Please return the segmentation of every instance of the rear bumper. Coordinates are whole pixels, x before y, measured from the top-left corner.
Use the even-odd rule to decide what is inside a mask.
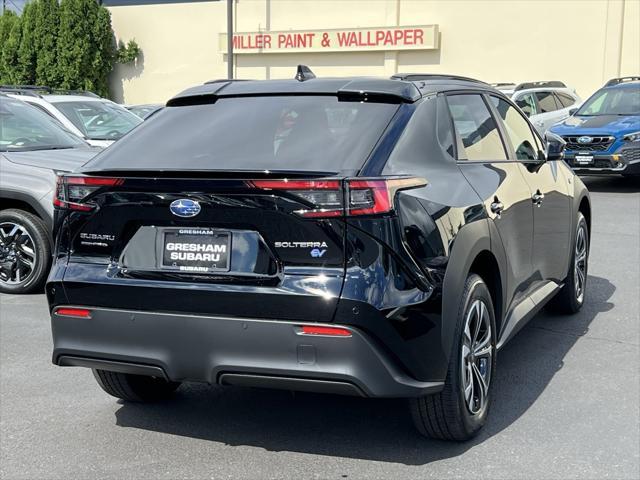
[[[301,334],[300,323],[291,322],[147,312],[99,308],[91,309],[91,319],[51,314],[54,345],[53,363],[62,366],[80,366],[136,374],[160,376],[173,381],[193,381],[221,384],[252,386],[378,397],[415,397],[440,391],[443,382],[421,382],[409,377],[364,333],[352,327],[332,324],[328,326],[347,329],[352,335],[342,337]]]

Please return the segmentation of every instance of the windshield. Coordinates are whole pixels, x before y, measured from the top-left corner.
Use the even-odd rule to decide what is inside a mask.
[[[87,145],[84,141],[65,129],[53,119],[46,114],[22,101],[0,95],[0,151],[25,151],[72,148]]]
[[[640,87],[627,87],[623,88],[615,88],[603,89],[597,92],[589,99],[584,104],[575,114],[581,116],[614,115],[626,116],[631,115],[640,115]]]
[[[88,138],[94,140],[117,140],[143,121],[140,118],[119,105],[110,102],[102,101],[64,101],[53,104]]]
[[[87,165],[87,169],[118,170],[249,170],[253,171],[274,170],[333,172],[359,169],[367,158],[397,109],[397,104],[340,101],[334,96],[265,96],[226,98],[218,99],[214,104],[174,107],[167,107],[153,115],[153,121],[146,122],[136,129],[136,134],[125,138],[108,149],[110,154],[100,156]]]

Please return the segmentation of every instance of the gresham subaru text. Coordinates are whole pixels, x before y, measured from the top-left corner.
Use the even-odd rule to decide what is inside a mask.
[[[417,430],[430,437],[463,441],[475,435],[486,421],[493,395],[497,352],[545,303],[566,314],[579,311],[585,300],[591,214],[588,191],[562,159],[564,141],[555,135],[543,140],[511,100],[485,83],[454,76],[426,76],[420,81],[362,78],[318,79],[302,65],[294,80],[212,82],[180,93],[147,121],[74,173],[59,177],[55,201],[55,258],[46,289],[51,311],[55,365],[90,367],[105,392],[127,401],[152,401],[167,397],[183,382],[266,387],[376,397],[408,397]]]

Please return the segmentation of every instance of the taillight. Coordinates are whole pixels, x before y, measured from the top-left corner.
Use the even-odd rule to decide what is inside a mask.
[[[95,205],[90,203],[86,203],[89,198],[94,192],[103,187],[121,185],[124,180],[120,178],[94,177],[70,176],[58,176],[53,204],[58,208],[69,209],[79,211],[90,211],[94,209]]]
[[[309,204],[309,208],[296,211],[296,213],[304,217],[312,217],[321,218],[342,216],[344,212],[343,201],[344,196],[340,180],[288,180],[255,180],[251,182],[254,187],[265,190],[272,190],[285,191]]]
[[[347,215],[351,216],[370,215],[388,213],[394,209],[394,201],[396,193],[400,190],[421,187],[427,184],[426,180],[420,178],[411,177],[407,178],[369,179],[354,179],[347,181],[349,202]]]
[[[308,203],[310,208],[296,211],[297,214],[306,217],[323,218],[343,216],[377,215],[391,212],[394,208],[394,202],[395,194],[400,190],[425,186],[427,182],[423,178],[407,177],[395,178],[370,178],[366,179],[356,178],[341,180],[255,180],[250,182],[251,186],[265,190],[274,190],[283,191]]]

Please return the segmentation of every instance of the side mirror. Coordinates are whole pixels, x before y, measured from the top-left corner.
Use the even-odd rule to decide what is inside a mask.
[[[564,156],[564,153],[566,142],[559,136],[550,132],[546,132],[545,137],[546,148],[545,149],[545,153],[547,161],[563,160]]]
[[[569,109],[569,116],[573,116],[578,110],[578,108],[576,107]]]

